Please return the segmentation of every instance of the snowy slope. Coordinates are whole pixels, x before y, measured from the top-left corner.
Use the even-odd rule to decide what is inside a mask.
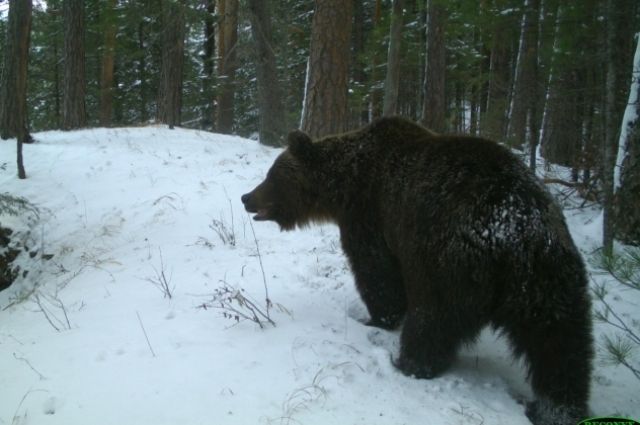
[[[281,233],[274,223],[254,223],[255,236],[238,198],[261,181],[279,150],[266,148],[251,140],[196,131],[150,127],[37,133],[38,144],[24,146],[28,180],[15,179],[15,143],[0,143],[0,182],[0,191],[26,197],[41,208],[41,221],[34,231],[46,253],[55,255],[49,262],[22,258],[38,269],[0,294],[0,424],[306,424],[382,425],[529,424],[520,401],[531,396],[521,365],[511,360],[503,339],[487,330],[476,345],[465,350],[452,370],[443,377],[429,381],[408,378],[394,370],[389,359],[397,354],[398,334],[365,327],[366,311],[358,297],[334,226],[313,227],[304,231]],[[628,372],[598,362],[594,379],[592,407],[597,414],[619,413],[640,418],[640,385]],[[263,264],[275,327],[224,318],[223,311],[210,307],[213,294],[223,286],[237,288],[264,308],[265,292],[260,260]],[[574,212],[567,218],[583,252],[592,251],[598,239],[597,212]],[[163,270],[173,293],[169,300],[155,284]],[[618,298],[636,318],[640,299]],[[235,237],[235,245],[223,242],[212,226]]]

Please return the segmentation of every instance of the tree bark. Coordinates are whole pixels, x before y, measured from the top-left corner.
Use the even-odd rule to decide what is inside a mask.
[[[184,44],[185,22],[184,18],[185,0],[174,1],[170,0],[162,0],[162,14],[163,26],[162,59],[158,100],[158,121],[166,124],[171,128],[181,124],[181,116],[184,52]]]
[[[139,103],[138,101],[139,118],[141,122],[145,122],[148,120],[147,101],[147,83],[146,60],[145,48],[147,45],[145,35],[145,22],[143,18],[138,25],[138,46],[140,53],[140,57],[137,70],[138,78],[140,82],[139,87]]]
[[[380,49],[375,49],[372,56],[370,83],[370,96],[369,113],[370,119],[376,119],[382,115],[383,97],[382,87],[379,83],[381,78],[380,65],[382,61],[382,57]],[[374,9],[373,22],[373,32],[375,33],[380,26],[382,14],[382,4],[381,0],[376,0]]]
[[[602,149],[603,161],[603,192],[604,196],[603,215],[603,247],[606,254],[611,254],[613,249],[614,232],[612,211],[613,207],[613,180],[614,156],[614,137],[615,127],[614,127],[616,71],[615,66],[616,62],[613,57],[615,38],[615,20],[611,18],[615,14],[614,7],[614,0],[608,0],[607,5],[607,43],[606,47],[607,55],[607,62],[605,106],[605,136]]]
[[[217,114],[217,123],[216,130],[222,133],[229,134],[233,131],[234,113],[235,83],[235,75],[237,67],[237,55],[236,50],[238,38],[238,0],[218,0],[218,35],[217,39],[218,45],[218,77],[220,81],[220,86],[218,91]]]
[[[61,100],[60,85],[60,67],[59,50],[58,37],[52,37],[53,47],[53,54],[54,62],[53,67],[54,89],[53,98],[54,108],[55,112],[54,112],[56,128],[61,128],[62,124]],[[52,15],[54,14],[49,10],[46,12]]]
[[[508,105],[508,89],[510,72],[511,70],[509,64],[511,55],[509,41],[509,23],[504,17],[500,16],[493,19],[495,23],[489,27],[492,33],[489,54],[488,75],[489,79],[486,89],[484,111],[481,118],[481,136],[496,140],[502,140]]]
[[[302,122],[302,129],[314,138],[347,131],[348,113],[348,100],[347,96],[348,80],[348,68],[350,52],[350,41],[353,3],[349,1],[335,0],[316,0],[312,26],[311,45]]]
[[[404,0],[393,0],[393,5],[391,19],[390,39],[388,51],[387,66],[387,71],[385,83],[385,92],[383,106],[383,115],[388,116],[397,114],[400,77],[400,56],[402,39],[403,21],[403,14]]]
[[[358,127],[369,122],[369,107],[368,107],[370,96],[369,88],[367,82],[366,62],[364,58],[365,46],[365,17],[363,0],[353,0],[354,15],[353,40],[353,54],[354,62],[352,67],[353,73],[354,88],[356,95],[356,102],[353,113],[353,123]]]
[[[444,8],[434,0],[429,0],[428,4],[427,33],[427,51],[425,81],[424,85],[425,89],[424,100],[422,114],[422,123],[428,128],[438,132],[444,132],[446,128],[445,120],[446,112],[445,93],[446,55],[444,35],[445,15]]]
[[[215,20],[214,20],[216,4],[215,0],[205,0],[206,8],[204,22],[204,34],[205,38],[204,42],[203,63],[204,72],[203,85],[203,91],[207,96],[205,105],[202,110],[201,125],[203,129],[212,129],[215,117],[214,98],[210,97],[211,89],[214,83],[213,77],[214,75],[215,60],[214,56],[215,52]]]
[[[32,9],[32,0],[11,0],[9,4],[8,28],[4,58],[4,65],[0,79],[0,137],[4,139],[16,137],[18,141],[19,156],[22,142],[28,143],[32,141],[28,131],[28,122],[26,101],[27,97],[27,75]],[[19,159],[19,170],[21,164]]]
[[[606,54],[607,60],[605,106],[605,134],[602,149],[603,164],[602,168],[603,178],[603,247],[606,253],[611,253],[615,234],[615,220],[614,205],[615,201],[614,182],[614,173],[618,143],[617,134],[628,95],[626,92],[629,88],[626,78],[628,74],[626,61],[631,52],[626,49],[629,44],[631,20],[632,14],[628,13],[623,6],[624,0],[607,0],[607,25]]]
[[[542,155],[547,161],[565,166],[574,168],[574,179],[579,163],[578,158],[582,149],[582,115],[580,93],[583,83],[583,78],[586,66],[575,39],[571,32],[575,30],[570,26],[566,25],[565,20],[574,13],[575,4],[564,4],[560,3],[556,16],[556,27],[554,31],[553,53],[551,61],[540,139]]]
[[[524,0],[522,22],[520,32],[519,46],[516,64],[515,75],[512,91],[509,119],[507,126],[506,139],[509,145],[521,148],[527,139],[527,122],[534,107],[533,103],[537,98],[537,86],[536,75],[537,61],[538,25],[540,0]]]
[[[259,140],[262,144],[273,146],[281,146],[284,142],[285,130],[285,118],[280,86],[277,75],[276,60],[273,48],[271,20],[268,0],[249,0],[249,6],[252,34],[255,45],[258,97],[260,116]]]
[[[116,0],[109,0],[106,5],[102,15],[104,32],[104,49],[102,59],[100,86],[100,125],[107,127],[112,125],[113,97],[114,73],[114,65],[116,42],[116,35],[117,29],[115,12]]]
[[[85,50],[84,43],[85,31],[84,0],[63,0],[64,39],[64,65],[63,90],[62,129],[69,130],[87,126],[87,119],[85,105],[86,86],[85,75]]]

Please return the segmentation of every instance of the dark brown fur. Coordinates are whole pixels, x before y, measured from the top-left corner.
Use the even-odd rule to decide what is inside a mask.
[[[289,136],[289,148],[275,161],[263,183],[241,198],[248,212],[257,212],[256,219],[276,221],[285,231],[316,221],[334,221],[340,228],[342,246],[349,259],[359,291],[371,315],[370,325],[395,329],[404,318],[400,355],[395,365],[406,374],[430,379],[448,370],[461,344],[472,341],[486,324],[500,329],[509,337],[515,355],[523,355],[528,365],[531,383],[537,398],[526,413],[536,425],[572,425],[587,414],[593,348],[590,302],[584,265],[567,229],[562,212],[535,177],[508,150],[490,141],[468,137],[438,135],[402,118],[383,118],[360,130],[312,142],[306,134],[296,131]]]

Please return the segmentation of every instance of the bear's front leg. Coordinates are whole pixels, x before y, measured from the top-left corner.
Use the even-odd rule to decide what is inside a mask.
[[[414,309],[410,309],[406,316],[401,336],[400,356],[394,363],[397,368],[407,375],[425,379],[435,378],[447,370],[453,362],[460,346],[464,343],[473,340],[481,328],[479,322],[473,323],[462,318],[452,310],[452,306],[437,306],[427,304]]]
[[[371,319],[365,324],[386,329],[396,329],[400,324],[406,311],[407,302],[400,267],[396,259],[392,255],[382,237],[379,236],[378,232],[355,228],[350,228],[348,232],[341,225],[341,240],[343,248],[349,260],[358,291],[367,308]]]

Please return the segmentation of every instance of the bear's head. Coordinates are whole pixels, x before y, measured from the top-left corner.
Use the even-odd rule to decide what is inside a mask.
[[[323,221],[323,216],[318,197],[318,189],[315,177],[317,148],[308,135],[301,131],[295,130],[288,135],[288,148],[277,158],[267,174],[266,179],[250,192],[242,195],[241,199],[247,212],[255,214],[253,219],[259,221],[273,221],[279,224],[282,230],[291,230],[297,226],[303,226],[312,221]]]

